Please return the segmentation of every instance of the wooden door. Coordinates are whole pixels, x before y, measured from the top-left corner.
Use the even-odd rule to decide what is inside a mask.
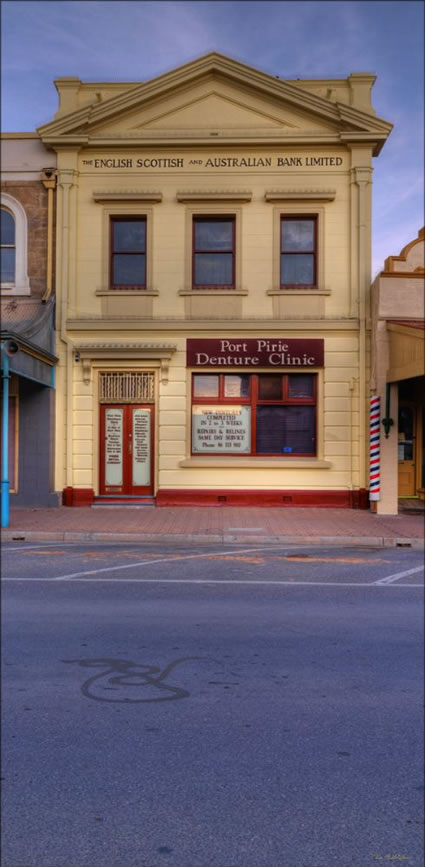
[[[154,407],[142,405],[101,405],[100,444],[100,495],[121,496],[136,496],[153,495],[153,454],[154,432]]]
[[[398,419],[398,497],[414,497],[416,493],[416,411],[414,405],[400,405]]]

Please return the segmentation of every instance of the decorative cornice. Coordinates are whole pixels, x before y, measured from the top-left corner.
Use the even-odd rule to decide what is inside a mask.
[[[176,194],[177,201],[186,203],[203,201],[212,202],[216,201],[247,202],[252,200],[252,192],[245,190],[193,190],[191,191],[178,191]]]
[[[268,202],[305,200],[314,201],[333,201],[336,196],[336,189],[278,189],[276,190],[266,190],[264,198]]]
[[[154,343],[84,343],[79,345],[75,345],[74,349],[82,363],[83,380],[86,384],[90,384],[91,374],[91,365],[93,360],[115,360],[119,359],[146,360],[155,360],[160,361],[161,377],[161,382],[168,383],[168,375],[169,363],[173,354],[177,348],[176,344]]]
[[[301,87],[293,82],[280,79],[215,52],[210,53],[163,75],[141,83],[107,99],[74,110],[37,129],[46,144],[53,136],[56,144],[58,138],[77,131],[94,127],[132,111],[136,111],[159,98],[175,93],[179,88],[194,85],[208,76],[223,78],[270,98],[283,102],[298,112],[308,113],[332,125],[336,132],[345,124],[360,130],[381,132],[385,138],[391,130],[391,125],[373,115],[342,103],[335,103]]]
[[[115,190],[113,191],[93,192],[93,200],[100,203],[113,201],[134,202],[161,202],[163,198],[162,192],[150,190]]]
[[[125,331],[154,332],[174,332],[192,335],[196,332],[208,334],[216,331],[223,332],[223,320],[175,318],[163,318],[147,319],[132,317],[110,317],[93,315],[78,319],[68,319],[66,323],[67,331],[72,333],[79,332],[104,332],[121,334]],[[232,329],[242,334],[252,331],[254,335],[260,331],[266,333],[273,333],[276,329],[306,332],[313,331],[332,331],[336,330],[357,332],[359,327],[359,318],[326,318],[304,319],[299,318],[293,319],[257,318],[232,320]]]

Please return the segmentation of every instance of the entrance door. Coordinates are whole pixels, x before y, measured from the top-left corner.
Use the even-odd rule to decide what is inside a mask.
[[[100,494],[105,495],[136,496],[153,495],[153,461],[154,407],[139,405],[101,405],[100,434]]]
[[[416,414],[415,407],[411,405],[401,405],[399,408],[398,425],[398,497],[414,497],[416,493],[415,465],[416,457],[416,443],[415,439],[416,423]]]

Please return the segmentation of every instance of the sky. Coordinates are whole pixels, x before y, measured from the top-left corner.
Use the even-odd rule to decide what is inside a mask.
[[[382,269],[386,256],[395,255],[416,236],[424,223],[424,0],[281,0],[129,0],[1,0],[2,132],[31,131],[52,119],[57,109],[57,93],[52,81],[61,76],[76,76],[85,81],[141,81],[158,76],[213,50],[279,78],[344,78],[353,72],[369,72],[378,76],[372,92],[373,105],[378,115],[395,126],[379,157],[374,159],[372,276]]]

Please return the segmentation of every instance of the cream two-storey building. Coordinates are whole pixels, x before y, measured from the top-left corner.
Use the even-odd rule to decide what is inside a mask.
[[[68,505],[88,505],[97,499],[154,498],[157,504],[268,503],[286,505],[318,504],[357,507],[367,504],[369,427],[370,279],[372,158],[378,155],[392,127],[377,116],[370,103],[374,76],[360,72],[338,80],[281,80],[214,52],[152,80],[139,83],[83,83],[77,78],[58,79],[59,109],[53,121],[37,130],[44,144],[57,152],[57,439],[56,484]]]

